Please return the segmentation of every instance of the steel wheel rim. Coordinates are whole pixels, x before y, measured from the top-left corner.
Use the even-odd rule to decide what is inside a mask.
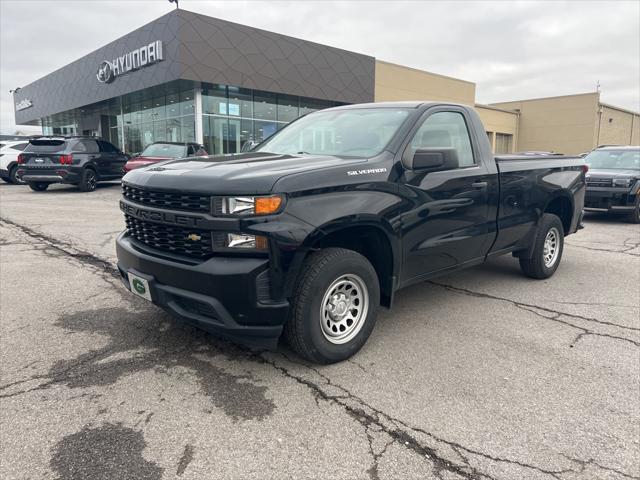
[[[560,247],[559,244],[559,239],[560,239],[558,230],[554,226],[548,232],[545,239],[543,250],[543,259],[544,263],[547,268],[551,268],[555,263],[559,254]]]
[[[96,185],[96,178],[94,173],[90,171],[89,170],[88,176],[87,183],[90,189],[95,189]]]
[[[320,318],[321,330],[325,338],[331,343],[338,345],[351,341],[361,330],[367,317],[369,306],[369,294],[365,283],[360,277],[354,274],[347,274],[341,276],[332,282],[325,292],[320,307]]]

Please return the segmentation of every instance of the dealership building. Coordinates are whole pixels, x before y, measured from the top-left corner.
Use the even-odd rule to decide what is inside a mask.
[[[549,150],[572,154],[587,151],[599,144],[640,144],[640,114],[601,103],[598,93],[480,105],[476,101],[475,83],[387,62],[369,56],[177,9],[16,91],[14,97],[16,123],[22,125],[41,125],[44,134],[81,134],[101,136],[128,152],[138,152],[153,141],[200,142],[211,153],[235,153],[249,140],[259,142],[301,115],[332,106],[355,103],[403,100],[439,100],[474,105],[481,116],[494,151],[500,153],[527,150]]]

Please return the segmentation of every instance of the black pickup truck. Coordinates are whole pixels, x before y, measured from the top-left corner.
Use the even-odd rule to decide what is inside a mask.
[[[118,267],[127,288],[190,323],[243,343],[274,347],[283,332],[292,349],[313,362],[330,363],[346,359],[359,350],[372,332],[379,306],[390,307],[398,289],[449,272],[479,264],[496,255],[513,253],[527,276],[540,279],[552,276],[561,261],[564,237],[580,228],[585,191],[586,164],[579,158],[510,156],[494,157],[478,114],[471,107],[442,103],[401,102],[344,106],[321,111],[298,119],[248,153],[181,159],[130,172],[124,178],[121,205],[127,227],[117,240]]]

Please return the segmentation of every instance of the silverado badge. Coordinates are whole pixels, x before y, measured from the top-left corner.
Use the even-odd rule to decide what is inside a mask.
[[[200,241],[202,237],[199,235],[194,233],[190,233],[186,238],[191,241]]]

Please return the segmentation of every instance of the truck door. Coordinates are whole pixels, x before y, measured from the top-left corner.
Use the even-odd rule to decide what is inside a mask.
[[[401,284],[434,272],[482,260],[490,243],[490,232],[495,231],[495,218],[490,219],[490,198],[498,194],[497,173],[489,171],[479,149],[474,147],[475,140],[469,127],[472,123],[467,110],[451,106],[441,106],[427,111],[402,152],[405,169],[403,181],[400,186],[404,197],[412,199],[401,219],[404,258]],[[451,170],[428,172],[407,169],[415,151],[420,148],[456,148],[459,166]]]

